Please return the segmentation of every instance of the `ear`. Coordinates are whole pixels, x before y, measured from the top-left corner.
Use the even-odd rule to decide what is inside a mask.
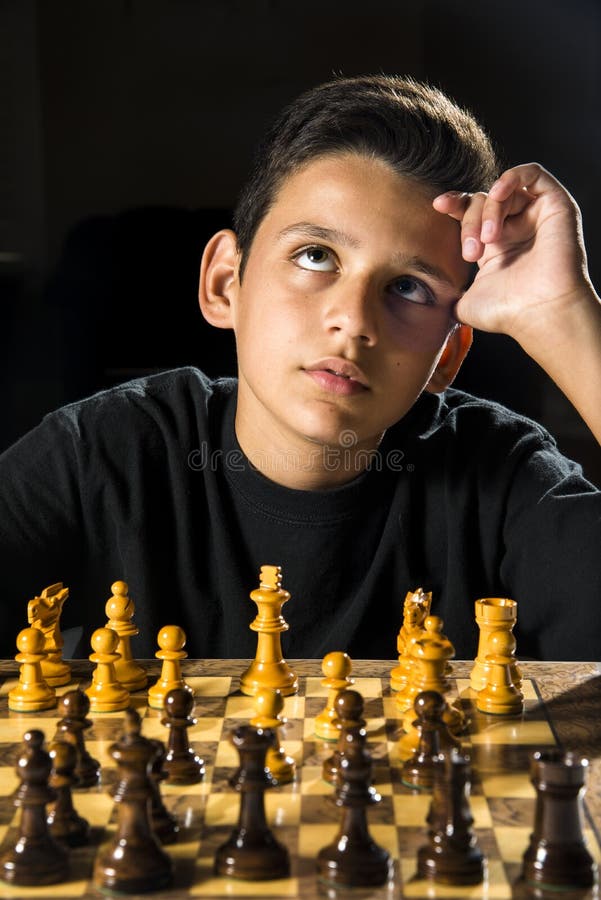
[[[473,340],[473,331],[471,327],[464,324],[457,324],[449,335],[440,357],[427,385],[426,390],[432,393],[440,393],[450,386],[458,372],[468,352]]]
[[[235,232],[226,229],[218,232],[210,239],[205,248],[201,262],[199,286],[199,304],[204,318],[213,326],[226,329],[233,328],[233,306],[236,299],[239,286],[238,272],[239,262]]]

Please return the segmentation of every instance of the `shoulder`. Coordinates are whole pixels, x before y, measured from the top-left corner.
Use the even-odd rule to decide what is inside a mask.
[[[499,403],[478,397],[450,387],[441,395],[424,394],[412,412],[414,423],[411,436],[416,445],[416,450],[428,459],[428,463],[465,477],[476,474],[484,477],[514,474],[524,467],[544,471],[555,479],[574,473],[581,473],[580,466],[562,454],[553,436],[538,422]]]
[[[501,438],[505,441],[518,441],[522,438],[529,439],[541,443],[555,444],[554,438],[540,423],[526,416],[516,412],[497,402],[481,398],[450,387],[441,395],[429,395],[425,403],[426,411],[424,422],[423,437],[432,437],[436,435],[447,438],[452,434],[455,439],[484,441]]]
[[[180,430],[184,427],[189,428],[209,418],[211,408],[222,405],[235,390],[237,383],[235,379],[211,379],[195,367],[182,367],[136,379],[99,392],[82,400],[64,406],[45,417],[47,421],[55,420],[80,435],[112,425],[118,432],[133,424],[138,428]]]

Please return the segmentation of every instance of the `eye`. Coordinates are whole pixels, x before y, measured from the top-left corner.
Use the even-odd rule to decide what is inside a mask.
[[[292,258],[295,264],[301,268],[312,271],[325,272],[336,272],[338,267],[337,263],[330,250],[320,246],[306,247],[294,254]]]
[[[429,287],[419,280],[409,276],[404,276],[393,281],[389,288],[393,294],[416,304],[425,305],[434,305],[436,301],[435,296]]]

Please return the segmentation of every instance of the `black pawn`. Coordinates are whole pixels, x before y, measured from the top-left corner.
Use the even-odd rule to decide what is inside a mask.
[[[179,826],[175,817],[168,811],[163,802],[160,790],[160,783],[167,777],[164,769],[165,749],[161,741],[157,739],[150,739],[157,753],[151,767],[151,780],[153,787],[151,799],[151,821],[154,832],[162,844],[170,844],[177,840]]]
[[[192,784],[200,782],[203,778],[205,773],[204,762],[189,745],[187,730],[196,723],[196,719],[191,715],[194,702],[193,693],[179,688],[170,690],[166,695],[164,702],[165,715],[161,721],[169,729],[168,736],[167,753],[163,764],[168,784]]]
[[[391,861],[388,852],[374,842],[368,831],[366,810],[368,806],[380,801],[381,797],[371,785],[372,775],[372,764],[370,755],[365,744],[365,735],[360,733],[350,733],[347,737],[345,750],[340,762],[335,803],[343,809],[339,831],[333,842],[319,851],[317,862],[319,876],[327,882],[350,887],[373,887],[385,884],[391,876]]]
[[[586,888],[595,884],[597,867],[585,844],[582,828],[582,799],[588,760],[559,750],[534,752],[531,761],[531,780],[537,793],[534,828],[529,845],[523,856],[523,878],[529,883],[543,888],[560,889],[575,889]]]
[[[55,792],[48,784],[52,766],[50,755],[43,749],[44,735],[42,731],[32,730],[24,734],[24,747],[19,757],[16,771],[21,783],[15,794],[14,805],[21,808],[21,815],[18,838],[15,845],[0,856],[0,877],[11,884],[39,886],[58,883],[67,880],[69,872],[67,852],[50,834],[46,813],[46,804],[55,799]]]
[[[76,761],[76,751],[73,745],[64,741],[54,741],[49,748],[49,753],[52,763],[52,770],[49,783],[56,793],[56,800],[48,815],[47,820],[52,836],[58,840],[72,847],[86,845],[90,839],[90,827],[88,821],[78,815],[73,805],[71,790],[73,784],[76,780],[74,773]]]
[[[449,885],[469,885],[481,883],[484,877],[485,861],[472,828],[473,820],[469,804],[470,770],[469,758],[452,749],[448,755],[440,756],[436,762],[432,800],[427,818],[429,843],[418,850],[418,873],[420,877],[431,878],[436,882]]]
[[[94,867],[94,883],[97,887],[118,893],[141,893],[160,890],[169,886],[173,877],[171,861],[153,831],[150,812],[153,793],[151,767],[157,751],[154,743],[140,734],[141,726],[139,713],[129,708],[126,712],[126,732],[122,739],[110,746],[109,751],[118,768],[119,780],[112,793],[117,805],[117,829],[113,840],[98,852]]]
[[[58,700],[58,711],[62,718],[58,721],[56,739],[71,743],[76,751],[76,762],[74,772],[76,779],[74,788],[85,788],[97,785],[100,781],[100,763],[91,756],[85,747],[84,738],[84,732],[92,726],[92,721],[87,718],[90,707],[90,702],[86,693],[78,688],[64,693]]]
[[[264,880],[288,877],[290,869],[288,849],[277,841],[267,824],[264,803],[264,791],[277,783],[266,768],[265,761],[268,748],[274,744],[275,738],[273,731],[245,725],[235,729],[230,737],[239,754],[240,765],[230,781],[231,786],[240,792],[240,807],[238,824],[227,841],[217,849],[215,860],[215,872],[220,875],[251,880]]]
[[[404,784],[426,790],[431,790],[433,786],[435,766],[441,752],[448,750],[458,743],[451,736],[443,716],[447,705],[443,696],[435,691],[424,691],[417,694],[414,703],[416,718],[414,724],[420,737],[416,751],[402,766],[401,777]]]
[[[325,760],[322,765],[322,779],[332,785],[336,785],[342,757],[345,751],[347,740],[349,736],[359,735],[365,737],[365,721],[363,717],[364,701],[360,693],[354,690],[348,689],[340,692],[335,701],[334,706],[341,725],[340,733],[336,747],[332,755]]]

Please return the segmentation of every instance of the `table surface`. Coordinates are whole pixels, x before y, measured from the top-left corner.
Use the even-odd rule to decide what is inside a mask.
[[[524,678],[534,678],[546,707],[551,728],[559,745],[565,750],[570,750],[588,758],[589,768],[585,801],[590,822],[600,845],[601,827],[601,662],[519,662]],[[183,660],[182,668],[184,676],[240,676],[248,666],[250,660]],[[368,660],[358,661],[353,660],[353,675],[357,677],[387,678],[397,661]],[[298,676],[322,676],[321,660],[288,660],[290,665]],[[71,660],[73,678],[82,682],[90,677],[93,665],[87,660]],[[14,660],[0,661],[0,681],[18,675],[18,667]],[[468,678],[473,663],[453,660],[453,675],[459,678]],[[160,673],[161,663],[155,659],[139,661],[147,670],[151,680]],[[53,888],[38,888],[33,891],[34,896],[61,896],[58,885]],[[12,897],[10,888],[0,883],[0,897]],[[466,897],[480,897],[471,889],[466,889]],[[367,896],[354,891],[352,897]],[[259,887],[255,896],[264,896]],[[161,893],[154,893],[147,896],[160,897]],[[444,896],[438,892],[431,896]],[[170,892],[164,896],[175,896]]]

